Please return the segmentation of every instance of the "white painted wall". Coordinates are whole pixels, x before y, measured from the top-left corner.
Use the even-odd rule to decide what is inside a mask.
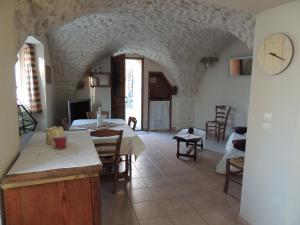
[[[275,76],[268,76],[262,73],[255,62],[254,62],[251,86],[247,141],[246,161],[242,194],[241,211],[240,215],[253,225],[300,225],[300,171],[299,167],[300,163],[300,144],[299,140],[300,134],[300,59],[299,49],[300,45],[300,31],[299,27],[300,15],[300,2],[296,1],[270,10],[262,12],[257,15],[254,49],[256,50],[263,39],[270,34],[276,32],[284,32],[290,36],[294,44],[295,52],[293,61],[286,71],[279,75]],[[264,116],[265,112],[273,115],[270,123],[263,125],[265,121]]]
[[[16,99],[14,71],[14,65],[16,61],[16,55],[17,53],[15,45],[15,36],[14,19],[15,1],[12,0],[8,1],[0,1],[0,33],[6,35],[0,35],[0,100],[1,104],[0,117],[0,122],[2,129],[0,129],[0,177],[4,174],[8,167],[12,162],[18,152],[19,148],[19,140],[17,126],[17,116]]]
[[[6,1],[0,1],[0,50],[0,101],[1,105],[0,116],[0,122],[2,129],[0,129],[0,179],[5,174],[8,168],[18,154],[19,148],[19,139],[17,125],[17,119],[16,96],[15,90],[14,67],[16,60],[15,31],[14,20],[15,4],[15,0],[8,0]],[[0,206],[0,225],[2,223],[2,210]],[[0,197],[0,205],[2,201]]]
[[[215,115],[215,105],[227,105],[232,107],[232,109],[228,123],[227,134],[230,134],[233,126],[246,126],[247,122],[250,88],[250,84],[251,76],[229,77],[229,62],[231,57],[248,56],[252,55],[252,50],[248,49],[247,45],[238,39],[228,46],[219,56],[219,61],[214,67],[210,67],[202,77],[199,83],[197,93],[195,97],[194,126],[204,128],[207,120],[213,120]]]

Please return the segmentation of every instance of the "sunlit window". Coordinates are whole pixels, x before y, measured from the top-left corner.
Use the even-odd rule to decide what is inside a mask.
[[[23,59],[22,54],[22,47],[19,52],[17,56],[18,56],[18,60],[16,64],[15,65],[15,73],[16,87],[17,103],[20,104],[21,104],[28,109],[29,109],[30,105],[29,99],[28,88],[26,82],[26,78],[23,74],[22,76],[21,68],[24,63],[22,59]]]

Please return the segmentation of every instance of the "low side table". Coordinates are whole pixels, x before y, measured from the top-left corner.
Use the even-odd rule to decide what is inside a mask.
[[[193,134],[189,134],[188,131],[188,129],[184,129],[182,130],[173,137],[173,139],[177,140],[177,153],[176,155],[178,159],[180,155],[181,156],[192,157],[195,161],[197,158],[197,146],[201,146],[202,150],[203,148],[203,143],[206,137],[206,132],[203,130],[194,128],[194,132]],[[185,142],[187,147],[191,145],[194,147],[190,149],[185,153],[180,153],[180,142]],[[197,143],[200,142],[200,144]],[[193,151],[193,155],[192,153]]]

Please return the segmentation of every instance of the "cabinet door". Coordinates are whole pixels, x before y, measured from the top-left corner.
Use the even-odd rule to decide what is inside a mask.
[[[75,180],[44,184],[17,188],[8,189],[4,191],[4,197],[5,217],[6,225],[55,225],[100,225],[100,184],[93,178],[84,178]],[[99,209],[94,209],[96,205]],[[95,189],[95,187],[99,187],[99,189]]]

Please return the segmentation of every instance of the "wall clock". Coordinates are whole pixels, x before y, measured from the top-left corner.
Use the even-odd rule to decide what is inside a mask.
[[[257,55],[257,61],[258,65],[263,72],[268,75],[274,75],[279,74],[285,70],[289,65],[292,60],[294,51],[292,42],[290,38],[286,34],[280,33],[274,33],[265,38],[258,48]]]

